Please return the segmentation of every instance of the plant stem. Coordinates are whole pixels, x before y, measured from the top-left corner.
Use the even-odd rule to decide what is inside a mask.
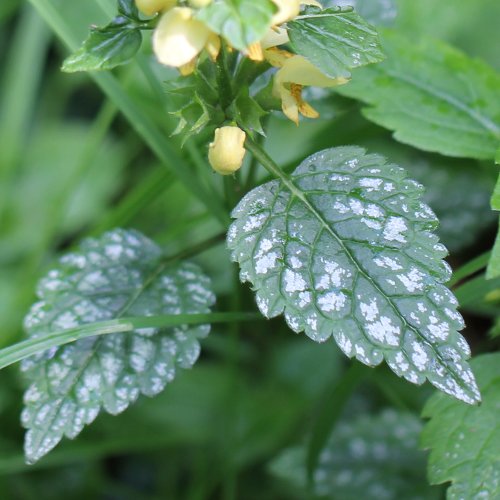
[[[226,57],[226,49],[224,43],[222,43],[220,52],[217,58],[216,65],[216,73],[220,104],[224,111],[227,109],[233,100],[233,91],[229,74]]]
[[[229,313],[189,314],[152,316],[144,317],[128,317],[81,326],[69,329],[61,330],[20,342],[0,350],[0,369],[4,368],[40,352],[88,337],[129,332],[141,328],[164,328],[182,325],[193,325],[211,323],[231,323],[237,321],[255,321],[263,318],[259,313],[235,312]]]

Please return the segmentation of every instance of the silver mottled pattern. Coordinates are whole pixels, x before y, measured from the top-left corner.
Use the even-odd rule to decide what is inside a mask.
[[[294,195],[279,181],[272,181],[248,193],[233,212],[234,221],[228,233],[228,243],[233,259],[240,264],[242,281],[250,281],[255,288],[258,307],[265,316],[271,318],[283,313],[290,328],[297,332],[303,331],[314,340],[321,342],[332,336],[345,354],[373,367],[385,360],[395,373],[413,383],[420,384],[427,379],[438,388],[468,403],[479,402],[480,396],[473,375],[466,361],[470,354],[468,345],[458,331],[464,327],[454,295],[443,285],[450,278],[450,268],[444,260],[447,252],[433,232],[438,222],[430,208],[421,201],[422,186],[406,177],[406,172],[398,166],[388,165],[379,155],[366,155],[362,148],[344,147],[322,151],[306,159],[290,177],[297,190]]]
[[[316,495],[324,499],[362,500],[429,500],[439,498],[441,492],[428,486],[425,476],[426,457],[424,452],[418,450],[418,441],[422,426],[418,417],[408,413],[386,410],[378,415],[350,416],[338,424],[324,446],[313,474],[313,489]],[[272,466],[272,470],[279,476],[292,481],[299,486],[306,487],[306,450],[302,447],[285,450]]]
[[[187,368],[192,366],[198,357],[200,350],[198,339],[205,337],[209,331],[209,325],[183,326],[161,329],[147,328],[124,334],[119,333],[83,339],[29,358],[22,363],[22,368],[31,383],[25,394],[22,421],[27,430],[25,448],[27,460],[33,463],[50,450],[65,436],[72,438],[96,418],[102,408],[112,414],[118,414],[127,408],[141,393],[150,396],[158,394],[174,377],[178,367]],[[39,302],[34,305],[25,320],[25,328],[30,336],[41,336],[54,331],[124,316],[143,316],[200,313],[208,313],[215,300],[209,281],[194,264],[182,262],[159,270],[157,261],[161,255],[159,247],[137,231],[114,230],[97,239],[84,240],[79,251],[61,257],[59,265],[40,281],[38,289]]]

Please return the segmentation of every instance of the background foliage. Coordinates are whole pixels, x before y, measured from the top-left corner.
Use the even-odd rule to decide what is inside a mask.
[[[206,165],[203,134],[180,150],[180,138],[165,139],[177,125],[166,113],[170,103],[159,81],[171,79],[173,73],[152,63],[148,39],[135,62],[110,74],[60,74],[61,60],[85,38],[89,24],[105,24],[114,10],[113,0],[91,0],[75,3],[62,0],[1,1],[0,8],[0,315],[2,322],[1,347],[22,338],[22,320],[34,299],[35,282],[54,266],[55,258],[87,236],[96,236],[116,226],[140,229],[171,255],[220,234],[239,195],[235,192],[224,198],[224,185]],[[357,453],[361,435],[371,454],[378,451],[376,437],[392,444],[393,435],[374,436],[366,430],[391,418],[411,419],[410,430],[432,391],[431,386],[414,387],[396,378],[383,366],[373,370],[347,361],[332,344],[317,345],[304,338],[292,336],[282,319],[217,325],[203,343],[204,352],[195,370],[179,372],[174,383],[155,399],[143,398],[119,418],[103,415],[75,441],[67,441],[33,467],[25,465],[22,450],[23,432],[18,422],[25,383],[16,366],[0,372],[0,490],[4,499],[38,499],[41,491],[50,491],[51,498],[173,499],[234,498],[304,498],[294,482],[282,471],[289,451],[311,444],[309,461],[298,463],[304,482],[317,442],[326,443],[324,414],[341,419],[338,428],[346,458],[354,453],[356,460],[345,459],[347,473],[365,469]],[[375,122],[396,130],[396,125],[381,122],[361,103],[336,94],[314,94],[321,119],[299,127],[272,116],[266,146],[276,161],[292,170],[309,154],[327,147],[357,143],[403,166],[427,188],[426,198],[441,220],[440,235],[452,252],[449,261],[454,269],[492,247],[496,226],[487,202],[497,176],[490,163],[490,140],[465,152],[477,160],[442,157],[433,144],[424,152],[397,143]],[[495,43],[500,6],[496,0],[465,0],[458,9],[454,0],[355,1],[360,13],[377,26],[386,26],[412,42],[431,35],[500,70]],[[466,335],[476,355],[486,349],[487,334],[500,310],[500,282],[479,275],[455,290],[467,323]],[[254,310],[254,300],[247,288],[238,285],[237,272],[223,244],[217,244],[194,259],[211,278],[220,311]],[[388,498],[398,498],[401,479],[422,486],[426,462],[418,453],[411,457],[412,475],[401,464],[391,465],[403,444],[390,445],[385,470],[393,479]],[[439,413],[455,412],[434,396],[426,407],[425,416],[434,417],[422,444],[433,447],[432,431]],[[448,481],[455,478],[435,464],[444,453],[439,441],[431,456],[430,481]],[[489,389],[484,397],[497,398],[495,372],[480,376]],[[444,493],[437,487],[422,488],[421,498],[438,498]],[[430,59],[440,54],[433,42],[425,42]],[[477,419],[498,425],[496,418],[481,414]],[[333,496],[324,480],[318,493]],[[360,417],[351,423],[357,434],[347,427],[353,413]],[[265,172],[257,170],[255,179],[266,180]],[[320,471],[332,464],[322,457]],[[380,490],[374,490],[373,498],[384,498]],[[227,207],[216,204],[218,199],[226,199]],[[334,480],[342,482],[341,471],[337,471]]]

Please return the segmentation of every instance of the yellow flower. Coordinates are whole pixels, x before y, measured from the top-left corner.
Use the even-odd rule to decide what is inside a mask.
[[[272,24],[276,26],[286,22],[298,16],[300,9],[301,4],[308,5],[314,5],[322,8],[322,5],[318,1],[314,0],[273,0],[277,7],[278,7],[278,11],[274,15],[272,20]]]
[[[162,15],[153,35],[153,50],[159,62],[167,66],[181,68],[183,74],[187,74],[194,69],[195,59],[205,47],[212,59],[216,58],[220,49],[220,38],[201,22],[193,18],[193,10],[186,7],[175,7]]]
[[[137,8],[144,14],[148,16],[151,16],[159,12],[168,10],[176,5],[176,0],[135,0]]]
[[[245,132],[238,127],[234,126],[224,126],[215,130],[214,141],[209,146],[208,159],[213,169],[217,172],[223,175],[229,175],[234,173],[241,167],[246,151],[244,147],[246,136]]]
[[[302,99],[302,92],[303,86],[333,87],[347,83],[348,79],[341,77],[335,78],[331,78],[325,75],[315,66],[305,58],[299,55],[295,55],[283,50],[277,49],[269,49],[265,51],[266,59],[274,66],[280,68],[274,76],[273,89],[273,95],[281,99],[283,112],[288,118],[298,124],[299,120],[299,113],[306,117],[315,118],[319,116],[318,112]]]

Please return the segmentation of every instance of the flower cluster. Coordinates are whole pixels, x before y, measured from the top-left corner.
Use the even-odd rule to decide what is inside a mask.
[[[331,78],[325,75],[315,66],[304,57],[280,48],[289,42],[286,24],[298,16],[302,5],[312,5],[322,8],[317,0],[272,0],[276,7],[269,29],[262,39],[249,45],[243,52],[244,56],[257,62],[264,61],[277,69],[274,75],[272,91],[273,96],[280,100],[283,112],[289,119],[298,124],[300,115],[310,118],[319,117],[318,112],[302,98],[303,86],[333,87],[347,82],[346,78]],[[160,14],[159,20],[153,35],[153,50],[159,62],[167,66],[178,68],[182,75],[188,75],[194,71],[200,54],[204,52],[215,62],[221,49],[221,37],[196,17],[197,10],[206,7],[216,0],[189,0],[179,7],[176,0],[136,0],[137,6],[145,15]],[[214,169],[223,174],[229,174],[237,170],[243,161],[244,151],[243,146],[245,133],[236,127],[223,127],[216,130],[214,141],[210,147],[209,158]],[[233,150],[228,159],[220,152],[226,147]],[[230,47],[229,41],[224,42]]]

